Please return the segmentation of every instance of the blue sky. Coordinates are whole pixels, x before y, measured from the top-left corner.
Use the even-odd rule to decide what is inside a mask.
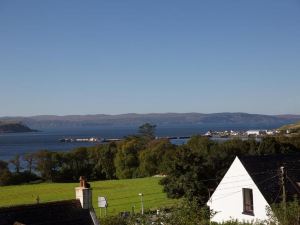
[[[300,2],[296,0],[251,0],[246,1],[230,0],[180,0],[122,0],[100,1],[28,0],[24,1],[0,0],[0,116],[51,114],[92,114],[96,113],[115,114],[134,112],[138,113],[161,112],[240,112],[274,114],[300,114]]]

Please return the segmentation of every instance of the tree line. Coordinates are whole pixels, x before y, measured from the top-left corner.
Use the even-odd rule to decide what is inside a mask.
[[[155,139],[155,132],[156,126],[148,123],[139,127],[138,134],[129,136],[120,142],[112,142],[107,144],[103,144],[93,147],[80,147],[68,152],[57,152],[46,150],[41,150],[36,152],[23,155],[17,155],[12,159],[7,162],[0,160],[0,185],[6,185],[23,183],[38,180],[57,182],[70,182],[77,181],[79,176],[84,176],[89,180],[123,179],[128,178],[144,177],[162,173],[165,169],[164,162],[168,158],[167,154],[172,154],[176,147],[166,139]],[[13,171],[9,170],[9,164]]]
[[[127,137],[124,141],[118,143],[114,142],[93,147],[80,147],[68,152],[55,152],[43,150],[21,156],[17,154],[14,159],[8,162],[0,161],[0,184],[4,185],[21,183],[39,179],[55,182],[70,182],[77,181],[79,176],[84,176],[89,180],[98,180],[125,179],[150,176],[158,174],[164,174],[167,168],[166,163],[177,148],[166,139],[146,141],[137,136]],[[11,172],[8,168],[9,162],[14,169]]]

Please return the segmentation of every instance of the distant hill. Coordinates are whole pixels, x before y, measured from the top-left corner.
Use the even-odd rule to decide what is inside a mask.
[[[285,125],[279,128],[281,130],[290,130],[292,132],[296,132],[294,133],[298,132],[299,134],[300,130],[300,121],[297,121],[299,122],[293,124]]]
[[[1,122],[0,120],[0,133],[13,133],[28,132],[32,132],[37,131],[31,129],[27,126],[23,124],[20,122],[15,122],[3,121]]]
[[[0,118],[0,120],[18,120],[32,128],[40,130],[55,129],[83,128],[98,127],[137,127],[146,122],[155,124],[159,127],[197,127],[207,129],[270,129],[277,128],[286,124],[290,124],[300,120],[300,115],[266,115],[242,113],[214,113],[210,114],[196,113],[161,113],[139,114],[129,113],[131,114],[109,115],[102,114],[90,115],[69,115],[65,116],[45,115],[26,117],[6,117]]]

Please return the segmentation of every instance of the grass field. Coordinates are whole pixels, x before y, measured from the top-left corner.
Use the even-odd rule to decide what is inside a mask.
[[[146,178],[122,180],[102,181],[90,182],[91,186],[93,189],[93,205],[98,215],[99,214],[99,210],[97,206],[97,196],[105,196],[108,201],[108,215],[113,215],[123,211],[131,211],[133,205],[135,207],[135,212],[140,211],[141,207],[140,196],[139,198],[138,193],[144,193],[144,209],[153,209],[165,206],[169,206],[176,203],[176,200],[170,199],[167,198],[165,193],[162,192],[162,186],[158,184],[160,178],[150,177],[152,178]],[[21,185],[0,187],[0,206],[7,206],[25,204],[31,204],[36,202],[36,197],[39,196],[41,202],[57,201],[71,199],[75,199],[75,187],[77,187],[79,183],[42,183],[40,184]]]

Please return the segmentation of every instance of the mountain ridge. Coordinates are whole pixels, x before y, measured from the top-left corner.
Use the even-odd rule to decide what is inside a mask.
[[[287,114],[277,115],[252,114],[239,112],[235,113],[226,112],[218,113],[200,113],[193,112],[189,113],[149,113],[145,114],[131,113],[113,115],[105,114],[72,115],[66,115],[62,116],[54,115],[41,115],[25,117],[0,117],[0,120],[17,120],[28,126],[38,130],[49,129],[96,127],[137,127],[144,123],[149,122],[161,127],[207,127],[234,128],[238,127],[247,129],[248,128],[277,128],[287,124],[295,123],[300,120],[300,115],[291,115]]]

